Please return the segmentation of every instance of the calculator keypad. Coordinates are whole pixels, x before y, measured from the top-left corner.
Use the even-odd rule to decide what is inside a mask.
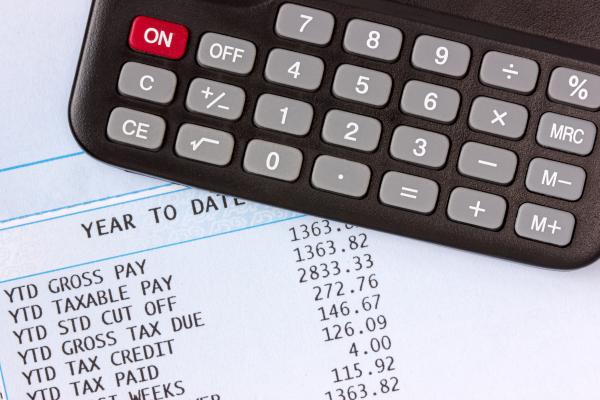
[[[105,99],[117,99],[101,117],[106,148],[118,153],[113,146],[128,145],[132,161],[150,156],[170,167],[163,177],[184,183],[198,185],[237,195],[255,179],[265,186],[261,194],[246,197],[269,202],[274,197],[282,207],[295,208],[318,214],[320,203],[335,218],[374,227],[495,253],[481,238],[522,243],[521,251],[571,246],[578,234],[590,234],[588,211],[597,196],[596,167],[597,115],[600,105],[600,76],[586,71],[585,63],[558,54],[550,61],[544,49],[530,49],[520,44],[472,36],[440,27],[430,29],[407,18],[394,22],[394,16],[347,12],[337,15],[333,3],[308,0],[306,5],[285,3],[271,10],[267,25],[262,15],[248,32],[223,20],[198,25],[184,16],[181,22],[129,15],[130,29],[127,58],[114,51],[116,61],[104,56],[117,82],[111,83],[112,96],[96,89]],[[449,232],[471,238],[472,246],[447,237]],[[131,170],[150,163],[132,162]],[[247,9],[248,16],[257,14],[259,8]],[[281,199],[298,197],[297,205]],[[233,7],[232,16],[244,8]],[[366,208],[373,218],[363,218]],[[355,207],[360,218],[352,220]],[[96,84],[84,77],[88,87]],[[185,177],[190,170],[198,174]]]

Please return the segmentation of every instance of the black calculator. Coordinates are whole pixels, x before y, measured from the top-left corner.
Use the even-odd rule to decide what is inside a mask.
[[[96,0],[93,5],[71,101],[70,118],[73,131],[81,146],[96,158],[119,167],[185,184],[354,224],[545,267],[571,269],[587,265],[600,256],[600,154],[596,144],[600,105],[600,51],[567,42],[387,0]]]

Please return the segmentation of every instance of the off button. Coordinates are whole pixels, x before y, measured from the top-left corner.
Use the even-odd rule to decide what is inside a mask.
[[[182,58],[185,53],[189,36],[188,30],[185,26],[153,18],[142,16],[134,18],[129,38],[129,44],[132,49],[136,51],[175,60]]]
[[[197,62],[202,66],[222,70],[241,75],[248,75],[253,69],[256,57],[256,47],[252,42],[232,37],[214,33],[206,33],[202,38],[198,51],[197,58]]]

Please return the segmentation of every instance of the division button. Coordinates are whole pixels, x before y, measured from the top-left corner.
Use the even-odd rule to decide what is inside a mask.
[[[516,233],[520,236],[529,239],[562,247],[568,246],[572,240],[576,222],[575,218],[571,213],[533,204],[527,203],[521,206],[518,212],[515,228]]]
[[[448,216],[451,220],[491,230],[498,230],[503,226],[507,208],[507,203],[505,199],[499,196],[486,193],[465,188],[455,188],[451,194],[447,211]]]
[[[588,121],[562,115],[551,113],[546,113],[541,118],[537,133],[537,142],[542,146],[584,156],[588,155],[592,152],[596,140],[597,128],[595,124]]]
[[[384,25],[357,19],[353,19],[347,26],[343,44],[344,48],[347,52],[385,61],[395,61],[399,56],[402,45],[403,35],[399,29]]]
[[[464,145],[461,151],[458,168],[461,174],[471,177],[499,184],[508,184],[512,182],[516,173],[518,161],[516,154],[508,150],[473,142],[469,142]]]
[[[516,104],[485,97],[478,97],[473,103],[470,113],[469,120],[469,124],[472,129],[478,131],[512,139],[520,139],[525,133],[529,116],[529,112],[525,107]]]
[[[485,84],[490,86],[526,94],[532,93],[537,84],[539,73],[539,66],[535,61],[528,59],[498,52],[493,51],[487,53],[484,57],[480,72],[480,80]]]
[[[260,140],[252,140],[247,147],[244,159],[244,168],[247,172],[289,182],[295,181],[299,176],[301,170],[303,159],[303,155],[301,151],[295,148]]]
[[[197,78],[192,81],[186,99],[186,107],[190,111],[208,115],[228,120],[236,120],[240,118],[242,114],[246,97],[244,90],[238,87],[222,83],[201,78]]]
[[[595,75],[567,68],[561,67],[555,69],[552,73],[548,89],[548,94],[551,99],[557,102],[564,103],[592,110],[596,110],[600,109],[600,76]]]
[[[319,156],[315,162],[313,169],[311,180],[312,184],[315,188],[355,198],[361,198],[366,194],[370,183],[371,175],[370,169],[365,165],[355,162],[329,156]]]
[[[585,170],[579,167],[540,158],[536,158],[530,163],[526,180],[526,186],[530,191],[553,197],[571,201],[576,201],[580,199],[584,190],[586,178],[586,174]]]
[[[346,64],[345,64],[339,67],[336,73],[333,86],[333,92],[336,97],[343,99],[362,103],[378,107],[383,107],[388,103],[391,93],[393,82],[391,76],[382,72]]]
[[[439,185],[434,181],[427,179],[397,172],[389,172],[384,175],[379,196],[382,203],[392,206],[424,214],[429,214],[434,211],[437,203],[439,192]]]
[[[418,37],[415,43],[412,55],[412,64],[416,68],[458,78],[465,76],[469,67],[471,56],[471,49],[464,44],[435,37],[423,35]]]
[[[130,33],[129,40],[129,44],[132,49],[136,51],[175,60],[182,58],[185,53],[189,36],[188,30],[185,26],[153,18],[143,16],[139,16],[134,19]]]
[[[207,67],[242,75],[248,75],[252,70],[255,62],[256,54],[256,46],[252,43],[248,41],[215,33],[207,33],[202,36],[197,55],[197,60],[200,65]]]
[[[181,157],[219,166],[226,166],[231,160],[234,147],[234,137],[229,133],[205,127],[189,124],[183,124],[180,129],[177,138],[175,149],[176,154]]]
[[[460,105],[461,96],[456,90],[415,80],[408,82],[405,86],[401,101],[401,109],[404,113],[448,124],[453,122],[456,119]]]
[[[393,158],[399,160],[436,169],[443,167],[446,163],[450,146],[450,141],[445,135],[407,126],[400,126],[394,132],[391,144],[390,151]]]
[[[304,136],[309,133],[312,123],[314,112],[313,107],[307,103],[279,96],[268,94],[264,94],[258,100],[254,117],[255,124],[259,127],[273,130],[298,136]]]
[[[284,5],[280,8],[276,23],[275,30],[279,36],[305,42],[323,46],[329,43],[332,37],[335,24],[335,20],[332,14],[321,10],[288,3]]]
[[[316,91],[321,85],[325,68],[324,62],[320,58],[304,54],[281,49],[273,49],[269,55],[265,71],[265,78],[269,81],[287,86],[294,87],[310,91]]]
[[[161,104],[167,104],[171,102],[174,96],[177,84],[177,77],[173,72],[163,69],[134,62],[128,62],[122,68],[118,84],[118,89],[121,94]]]
[[[161,147],[164,137],[166,129],[166,121],[162,118],[151,114],[120,107],[114,109],[110,115],[107,130],[107,135],[109,139],[113,141],[151,150],[155,150]]]
[[[377,119],[347,112],[338,110],[332,110],[327,113],[322,132],[322,137],[325,142],[332,144],[346,147],[361,151],[370,152],[375,150],[378,146],[381,137],[382,125]]]

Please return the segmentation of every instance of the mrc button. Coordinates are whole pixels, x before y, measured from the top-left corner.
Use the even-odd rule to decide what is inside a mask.
[[[129,38],[129,44],[132,49],[136,51],[175,60],[182,58],[185,53],[189,36],[188,30],[185,26],[153,18],[143,16],[139,16],[134,19]]]
[[[537,134],[537,140],[539,144],[545,147],[584,156],[588,155],[592,152],[596,139],[597,129],[594,123],[584,120],[552,113],[546,113],[541,118]]]

